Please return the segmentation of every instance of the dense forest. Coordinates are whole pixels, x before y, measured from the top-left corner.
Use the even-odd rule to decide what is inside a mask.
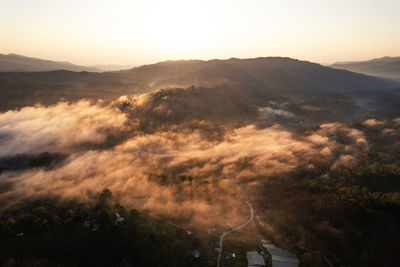
[[[335,143],[330,154],[321,152],[301,157],[296,164],[282,171],[261,175],[268,167],[257,166],[256,158],[239,158],[234,163],[234,173],[249,173],[252,169],[256,170],[256,179],[260,182],[256,188],[249,187],[249,182],[243,179],[239,185],[252,202],[260,218],[266,225],[255,224],[258,232],[272,240],[278,245],[296,253],[300,259],[302,266],[324,266],[324,258],[330,258],[333,263],[354,266],[397,266],[400,260],[396,251],[400,248],[397,241],[400,237],[400,164],[399,119],[382,121],[370,119],[356,121],[343,125],[328,125],[305,127],[292,132],[292,139],[301,140],[326,136],[325,144]],[[202,266],[192,255],[193,250],[206,246],[203,227],[189,235],[183,229],[134,209],[127,210],[118,202],[122,195],[113,196],[110,190],[106,189],[99,193],[90,193],[85,201],[53,195],[36,197],[28,201],[22,201],[2,211],[0,219],[1,249],[1,262],[9,266],[105,266]],[[227,205],[212,200],[212,192],[216,191],[226,198],[233,199],[222,185],[225,179],[214,179],[222,174],[217,171],[203,175],[190,175],[190,169],[200,165],[192,160],[170,169],[164,168],[148,172],[146,178],[153,187],[163,190],[174,190],[178,202],[185,198],[185,189],[189,186],[199,192],[192,191],[189,195],[194,202],[202,190],[211,205]],[[66,156],[42,154],[36,158],[17,157],[16,161],[27,164],[13,169],[20,170],[32,168],[58,168],[50,163],[65,160]],[[257,240],[241,244],[229,243],[227,247],[232,247],[240,258]],[[3,183],[1,190],[3,194],[9,191],[13,185]],[[206,142],[219,142],[220,138],[214,139],[204,136]],[[211,253],[208,257],[212,259],[217,256]],[[4,161],[2,166],[10,166]]]
[[[143,214],[134,209],[128,211],[115,200],[109,190],[105,189],[100,193],[94,195],[91,203],[84,203],[73,200],[65,201],[52,197],[36,199],[30,202],[26,202],[3,211],[0,218],[0,262],[6,266],[184,266],[189,264],[191,250],[196,241],[192,236],[188,236],[185,231]]]
[[[353,266],[398,266],[400,262],[398,251],[400,247],[398,241],[400,237],[400,148],[397,134],[384,134],[386,127],[398,127],[389,122],[369,127],[359,122],[353,122],[350,126],[364,131],[368,141],[369,147],[358,154],[357,162],[350,164],[339,164],[334,166],[333,163],[321,156],[306,159],[283,176],[276,177],[267,182],[259,194],[259,208],[274,230],[268,233],[281,245],[296,251],[300,256],[304,266],[315,266],[323,265],[322,259],[328,255],[335,259],[338,264],[349,264]],[[302,129],[302,134],[309,135],[316,131],[318,127]],[[334,135],[330,137],[346,144],[347,136]]]

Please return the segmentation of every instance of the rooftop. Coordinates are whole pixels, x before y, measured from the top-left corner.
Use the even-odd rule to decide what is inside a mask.
[[[248,262],[248,266],[256,267],[257,266],[265,266],[265,262],[263,256],[261,255],[256,251],[249,251],[247,252],[246,253]]]
[[[269,248],[273,248],[277,247],[273,244],[265,244],[264,242],[263,247],[267,249]]]
[[[299,264],[299,260],[296,256],[296,255],[288,251],[275,247],[268,247],[264,246],[269,254],[271,255],[272,261],[277,261],[288,262],[292,263]]]

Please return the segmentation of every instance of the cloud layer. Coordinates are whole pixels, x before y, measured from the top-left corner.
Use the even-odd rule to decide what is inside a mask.
[[[357,160],[357,154],[368,148],[368,142],[362,131],[340,124],[324,124],[308,133],[294,133],[276,126],[260,129],[251,124],[238,127],[192,118],[151,128],[142,128],[143,124],[161,123],[155,119],[144,114],[140,110],[149,105],[149,95],[133,98],[122,98],[109,105],[84,101],[73,104],[63,103],[48,107],[29,107],[0,114],[0,159],[24,155],[37,155],[44,152],[66,155],[57,164],[18,169],[4,170],[0,175],[0,209],[22,200],[51,195],[90,201],[88,196],[105,188],[110,189],[120,200],[123,205],[156,215],[179,220],[189,226],[233,225],[244,220],[249,213],[242,197],[248,196],[271,177],[281,175],[308,158],[321,157],[332,163],[332,168],[338,165],[352,166]],[[218,138],[210,138],[208,133],[224,128]],[[369,120],[364,122],[365,127],[374,127],[380,123]],[[386,129],[385,134],[392,134],[398,129]],[[152,109],[161,109],[159,104]]]

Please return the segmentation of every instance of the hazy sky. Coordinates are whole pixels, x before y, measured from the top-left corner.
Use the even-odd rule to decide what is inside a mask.
[[[400,56],[400,0],[197,0],[162,0],[106,0],[0,0],[0,54],[14,53],[48,59],[69,61],[79,64],[139,64],[150,63],[168,59],[204,59],[237,57],[286,56],[325,63],[347,60],[358,60],[386,56]]]

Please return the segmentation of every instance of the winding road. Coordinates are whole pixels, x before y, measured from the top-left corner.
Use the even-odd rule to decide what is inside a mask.
[[[249,207],[250,212],[251,214],[249,220],[242,224],[226,232],[222,232],[224,233],[220,236],[220,244],[219,253],[217,261],[217,267],[221,266],[220,265],[220,259],[222,254],[223,242],[224,237],[228,235],[230,233],[241,229],[248,225],[253,220],[254,216],[254,212],[253,208],[249,202],[247,200],[246,203]]]

